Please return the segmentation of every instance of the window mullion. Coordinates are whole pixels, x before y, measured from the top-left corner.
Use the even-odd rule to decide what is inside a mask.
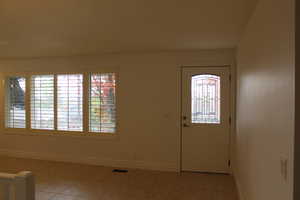
[[[55,73],[54,78],[54,89],[53,87],[54,91],[54,130],[57,130],[57,112],[58,114],[57,105],[57,76]]]
[[[89,131],[89,96],[90,78],[90,74],[88,73],[84,73],[83,76],[83,131],[84,133],[88,133]]]

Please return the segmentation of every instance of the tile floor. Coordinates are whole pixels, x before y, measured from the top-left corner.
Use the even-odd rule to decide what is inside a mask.
[[[30,170],[35,174],[36,182],[36,200],[237,200],[237,194],[233,178],[228,175],[205,174],[197,173],[183,173],[180,175],[174,172],[164,172],[140,170],[129,169],[128,173],[113,173],[111,167],[105,167],[84,165],[67,163],[4,157],[0,157],[0,172],[15,173],[24,170]]]

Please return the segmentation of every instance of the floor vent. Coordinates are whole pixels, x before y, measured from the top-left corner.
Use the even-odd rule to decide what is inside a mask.
[[[125,169],[113,169],[112,172],[117,173],[126,173],[129,171]]]

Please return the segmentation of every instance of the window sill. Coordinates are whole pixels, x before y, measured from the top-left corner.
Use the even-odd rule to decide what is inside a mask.
[[[6,129],[2,129],[2,134],[8,135],[12,135],[31,136],[52,137],[60,137],[77,138],[81,138],[79,139],[86,138],[104,140],[117,140],[118,138],[118,134],[114,133],[92,133],[69,131],[59,131],[39,130],[24,130],[15,128],[11,129],[4,128]]]

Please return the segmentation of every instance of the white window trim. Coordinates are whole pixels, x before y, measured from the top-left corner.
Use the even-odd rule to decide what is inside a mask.
[[[5,94],[6,90],[6,80],[8,77],[15,76],[25,77],[26,79],[25,110],[26,108],[26,128],[7,128],[5,125],[6,116],[5,115],[5,101],[6,94],[1,98],[1,102],[0,115],[2,116],[1,125],[1,133],[5,134],[14,135],[41,136],[75,137],[86,137],[90,138],[103,139],[119,139],[119,116],[118,109],[119,111],[118,102],[119,76],[118,70],[90,70],[87,72],[80,71],[46,72],[15,72],[3,73],[1,77],[1,86],[2,94]],[[31,129],[31,110],[30,103],[31,81],[31,76],[36,75],[61,75],[64,74],[83,74],[83,131],[67,131],[51,130],[35,129]],[[97,133],[89,132],[89,74],[100,74],[102,73],[114,73],[116,78],[115,96],[116,100],[116,129],[115,133]],[[57,104],[56,91],[55,91],[54,100],[54,123],[57,124],[57,111],[56,113]],[[54,76],[56,82],[57,76]],[[57,90],[55,86],[53,90]]]

